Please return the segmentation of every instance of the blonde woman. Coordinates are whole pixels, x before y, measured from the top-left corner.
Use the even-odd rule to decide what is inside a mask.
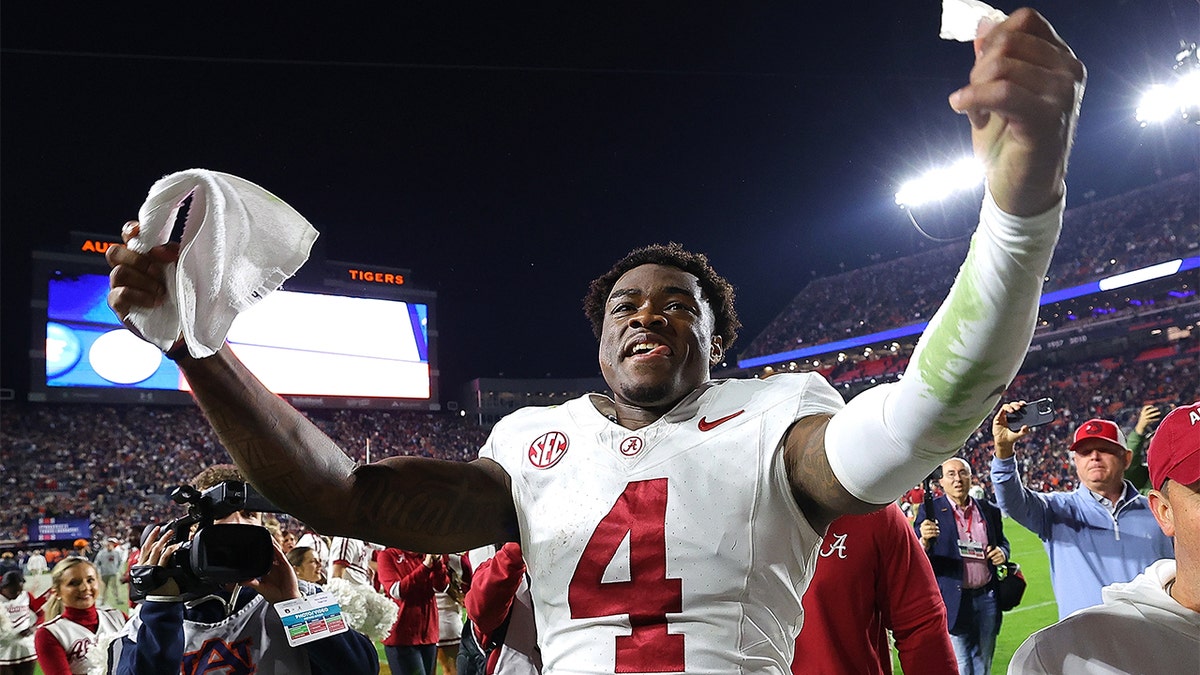
[[[83,558],[69,557],[56,564],[51,572],[52,597],[45,606],[46,621],[35,633],[35,645],[39,665],[45,675],[85,675],[88,671],[88,651],[96,646],[102,636],[117,633],[127,618],[119,610],[96,607],[101,587],[97,570],[91,562]]]

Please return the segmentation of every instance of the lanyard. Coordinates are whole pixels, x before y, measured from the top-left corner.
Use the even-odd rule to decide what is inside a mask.
[[[960,533],[965,533],[967,541],[973,541],[971,530],[971,525],[975,511],[973,502],[969,502],[966,508],[962,509],[964,513],[965,520],[959,514],[960,509],[956,506],[952,506],[952,511],[957,525],[959,529]]]

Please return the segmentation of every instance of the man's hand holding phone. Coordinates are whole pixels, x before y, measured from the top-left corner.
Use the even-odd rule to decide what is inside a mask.
[[[1024,405],[1007,415],[1007,426],[1011,431],[1018,432],[1025,427],[1032,428],[1046,424],[1054,420],[1055,416],[1052,398],[1043,398]]]
[[[993,419],[992,426],[995,458],[1006,459],[1013,456],[1015,443],[1030,433],[1032,427],[1048,423],[1054,419],[1053,401],[1047,397],[1031,403],[1024,401],[1016,401],[1003,404]]]

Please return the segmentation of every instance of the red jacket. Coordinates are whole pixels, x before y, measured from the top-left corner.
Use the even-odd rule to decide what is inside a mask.
[[[508,620],[501,644],[488,653],[485,673],[535,674],[542,672],[529,590],[525,583],[525,565],[519,544],[509,541],[493,557],[477,564],[473,574],[473,585],[465,597],[464,602],[477,643],[485,645],[495,641],[497,629]]]
[[[473,572],[472,586],[465,596],[464,602],[467,614],[474,626],[485,639],[502,624],[508,615],[525,570],[525,564],[518,544],[510,542],[506,544],[491,558],[477,565]]]
[[[946,611],[930,564],[907,519],[896,505],[869,514],[844,516],[832,522],[821,545],[814,578],[803,598],[804,624],[797,642],[792,672],[796,674],[893,673],[886,629],[893,631],[903,672],[933,675],[957,673],[957,666],[947,628]]]
[[[399,615],[390,633],[382,643],[387,646],[404,646],[436,644],[439,638],[438,615],[435,593],[446,589],[449,582],[444,560],[439,556],[434,558],[432,568],[424,565],[424,554],[392,548],[387,548],[376,553],[377,577],[383,592],[393,599],[399,607]]]

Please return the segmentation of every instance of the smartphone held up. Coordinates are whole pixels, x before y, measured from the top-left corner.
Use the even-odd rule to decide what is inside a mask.
[[[1027,404],[1019,410],[1007,415],[1007,427],[1014,432],[1019,431],[1023,426],[1034,427],[1044,425],[1054,420],[1055,416],[1052,398],[1042,398]]]

